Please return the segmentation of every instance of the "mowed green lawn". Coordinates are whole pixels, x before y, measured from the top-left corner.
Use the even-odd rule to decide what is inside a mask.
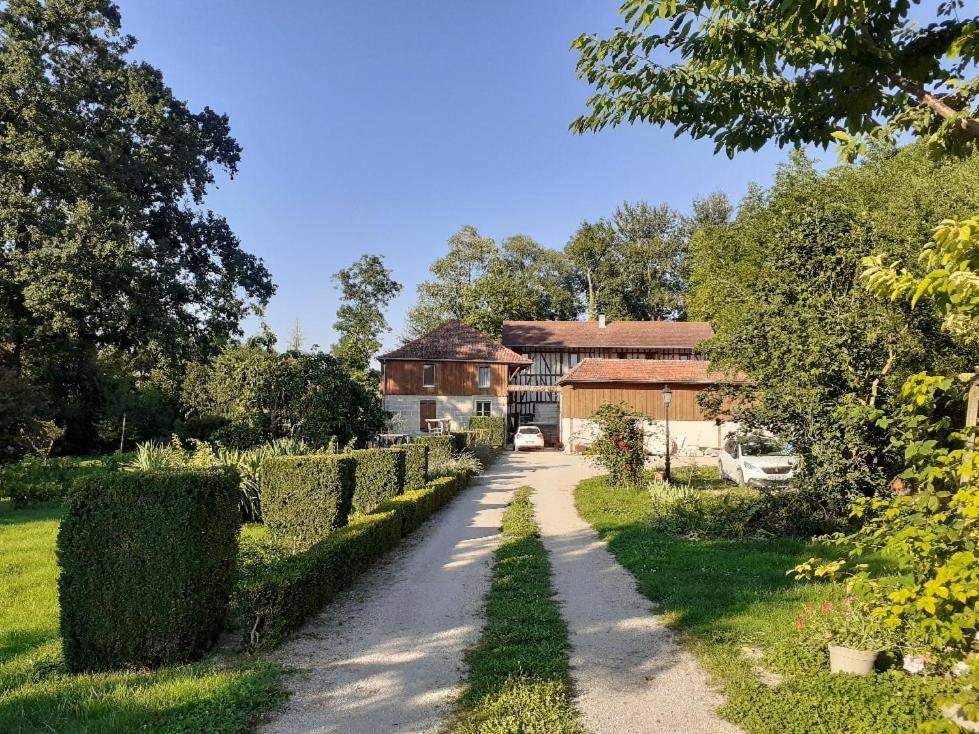
[[[59,633],[55,543],[61,512],[58,508],[13,509],[8,502],[0,501],[0,732],[11,734],[18,732],[250,732],[261,713],[275,707],[285,696],[280,685],[280,669],[267,663],[232,660],[218,664],[194,664],[155,671],[89,675],[70,675],[63,666]]]
[[[797,539],[732,541],[722,540],[692,540],[655,531],[650,523],[651,501],[647,491],[613,488],[600,478],[582,482],[575,491],[579,513],[597,529],[621,564],[636,576],[641,593],[657,603],[683,642],[695,652],[723,690],[727,700],[720,713],[752,734],[914,734],[920,723],[938,716],[935,697],[949,690],[942,679],[911,676],[894,669],[866,677],[829,674],[825,654],[803,649],[793,623],[804,605],[815,607],[844,595],[838,584],[796,583],[785,571],[815,555],[831,555],[833,550]],[[746,648],[764,657],[760,662],[751,660]]]

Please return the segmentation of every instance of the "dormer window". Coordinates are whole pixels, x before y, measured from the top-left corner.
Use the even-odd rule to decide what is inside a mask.
[[[422,370],[422,387],[435,387],[435,364],[424,364]]]

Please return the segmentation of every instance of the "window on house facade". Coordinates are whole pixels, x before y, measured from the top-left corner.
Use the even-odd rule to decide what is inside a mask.
[[[488,400],[475,400],[475,415],[481,417],[490,417],[492,412],[491,409],[492,403]]]
[[[422,370],[422,387],[435,387],[435,364],[424,364]]]
[[[579,364],[580,360],[580,355],[576,353],[573,353],[568,355],[568,362],[569,368],[573,368]]]
[[[478,388],[489,388],[491,380],[491,371],[489,366],[480,366],[478,369]]]

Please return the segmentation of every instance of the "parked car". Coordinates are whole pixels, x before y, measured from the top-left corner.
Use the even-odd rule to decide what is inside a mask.
[[[719,469],[721,476],[742,486],[747,485],[758,487],[771,486],[788,481],[794,476],[799,464],[799,457],[793,454],[789,447],[770,436],[754,435],[745,437],[729,436],[725,441],[719,453]]]
[[[544,437],[540,428],[532,425],[525,425],[518,428],[514,436],[514,450],[519,451],[523,449],[544,449]]]

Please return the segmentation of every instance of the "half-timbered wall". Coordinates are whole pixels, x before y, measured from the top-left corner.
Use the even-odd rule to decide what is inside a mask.
[[[433,387],[422,386],[422,372],[425,361],[407,360],[387,360],[384,366],[384,395],[472,395],[507,396],[508,366],[504,364],[491,364],[476,362],[438,361],[426,363],[435,365],[435,383]],[[488,366],[490,370],[490,387],[481,389],[478,385],[478,372],[480,366]]]

